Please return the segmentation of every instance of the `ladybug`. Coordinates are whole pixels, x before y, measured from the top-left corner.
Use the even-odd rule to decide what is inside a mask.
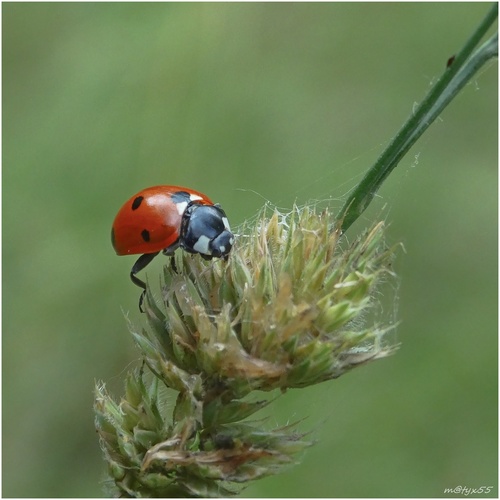
[[[145,188],[133,196],[121,207],[113,223],[111,235],[112,245],[118,255],[142,254],[131,268],[130,277],[133,283],[143,289],[139,303],[139,310],[143,312],[142,305],[147,285],[135,275],[142,270],[161,252],[171,257],[177,248],[181,248],[187,252],[201,255],[204,259],[221,258],[226,259],[234,243],[234,236],[231,232],[226,214],[218,204],[214,204],[207,196],[197,191],[184,187],[164,185]]]

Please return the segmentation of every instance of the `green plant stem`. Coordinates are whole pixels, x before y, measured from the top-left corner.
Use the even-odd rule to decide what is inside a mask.
[[[389,145],[379,157],[347,199],[339,214],[338,219],[341,223],[341,228],[344,233],[367,207],[384,181],[412,146],[444,109],[487,61],[498,55],[498,37],[497,32],[472,55],[473,50],[496,19],[498,14],[498,5],[494,4],[484,19],[446,70],[415,111],[409,118]]]

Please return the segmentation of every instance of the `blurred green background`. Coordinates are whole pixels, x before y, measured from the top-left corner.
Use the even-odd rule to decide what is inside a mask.
[[[345,193],[353,187],[488,10],[488,3],[341,4],[3,3],[3,496],[101,497],[104,466],[93,424],[93,384],[99,378],[119,397],[125,372],[138,359],[121,310],[140,323],[138,292],[127,277],[134,257],[116,257],[110,243],[110,225],[120,205],[139,189],[156,184],[182,184],[202,191],[224,206],[234,227],[255,214],[266,200],[283,208],[317,199],[337,210]],[[274,403],[270,426],[308,417],[299,428],[312,430],[317,444],[301,456],[301,463],[281,475],[261,480],[245,489],[244,496],[441,497],[445,488],[494,486],[490,496],[497,497],[497,70],[493,62],[470,84],[391,175],[368,212],[349,234],[382,217],[390,223],[388,239],[405,243],[395,266],[402,279],[397,294],[397,340],[403,344],[397,355],[311,389],[290,391]],[[153,282],[165,260],[159,258],[147,270]]]

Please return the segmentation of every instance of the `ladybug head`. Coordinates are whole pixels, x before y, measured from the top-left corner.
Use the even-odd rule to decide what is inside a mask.
[[[192,253],[198,253],[209,258],[214,257],[222,258],[228,255],[234,243],[234,236],[230,230],[228,220],[224,211],[217,205],[209,205],[191,204],[185,209],[182,220],[180,235],[180,245],[186,251]]]

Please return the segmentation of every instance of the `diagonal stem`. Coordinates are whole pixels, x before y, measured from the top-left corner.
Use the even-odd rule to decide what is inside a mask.
[[[498,55],[498,34],[496,33],[490,38],[472,55],[474,49],[497,18],[499,6],[495,3],[461,50],[415,111],[409,118],[394,138],[352,192],[341,209],[338,218],[341,224],[341,229],[344,233],[365,210],[386,178],[399,163],[402,158],[450,102],[488,60]]]

